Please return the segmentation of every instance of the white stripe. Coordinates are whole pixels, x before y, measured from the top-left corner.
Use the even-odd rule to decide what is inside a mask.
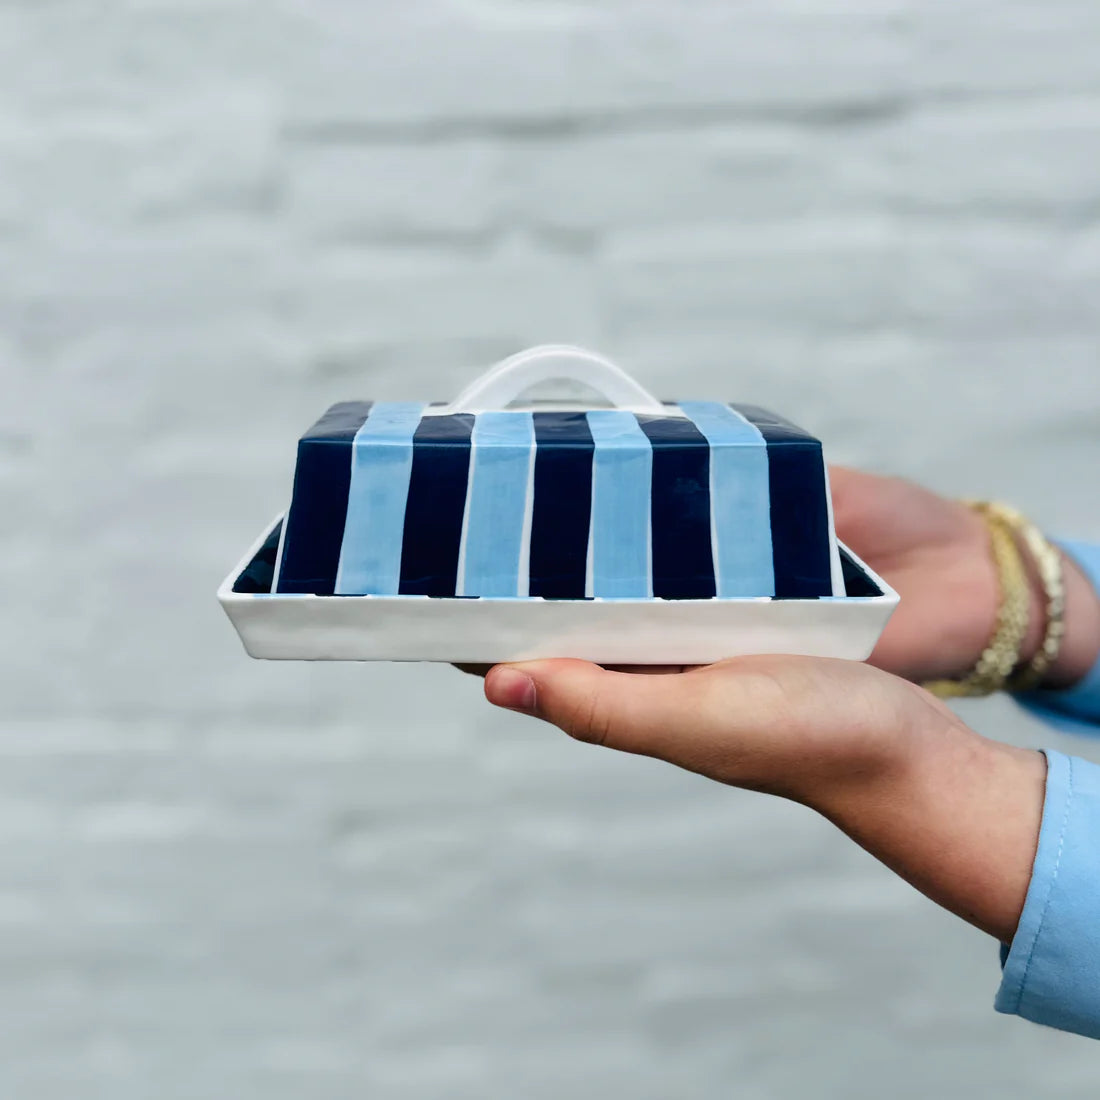
[[[586,560],[585,597],[589,599],[594,598],[594,525],[592,511],[590,511]],[[594,510],[596,498],[596,475],[597,467],[594,453],[593,455],[590,490],[590,509]]]
[[[471,437],[467,485],[457,565],[456,584],[456,596],[466,596],[466,572],[467,544],[470,510],[470,502],[472,497],[476,466],[474,459],[474,432]]]
[[[843,577],[843,571],[835,527],[833,504],[829,476],[828,465],[822,458],[825,470],[825,483],[830,544],[832,590],[834,596],[846,596],[846,589]]]
[[[533,519],[535,472],[537,442],[533,430],[528,465],[528,478],[525,501],[524,516],[521,535],[520,554],[517,589],[517,597],[528,597],[530,593],[530,554]]]

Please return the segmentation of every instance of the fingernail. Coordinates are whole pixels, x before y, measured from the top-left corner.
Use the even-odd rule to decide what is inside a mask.
[[[498,706],[527,713],[534,713],[536,696],[535,682],[528,676],[512,668],[502,667],[494,670],[488,679],[486,685],[486,691],[490,702]]]

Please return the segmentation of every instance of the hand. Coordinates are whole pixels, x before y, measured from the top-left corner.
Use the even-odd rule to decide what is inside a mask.
[[[736,658],[682,672],[673,668],[620,671],[569,658],[497,666],[486,673],[485,694],[493,704],[550,721],[577,740],[662,759],[722,783],[776,794],[820,808],[847,784],[898,769],[928,729],[959,725],[956,717],[942,703],[912,684],[857,662],[784,656],[758,656]]]
[[[837,535],[898,591],[902,601],[870,659],[872,664],[915,681],[957,677],[972,668],[994,632],[1000,598],[997,575],[984,522],[967,507],[905,481],[834,467],[830,471]]]
[[[727,784],[782,795],[816,809],[927,896],[1005,942],[1010,942],[1026,895],[1042,812],[1046,767],[1040,754],[982,739],[927,693],[879,668],[919,681],[960,675],[971,669],[994,631],[1000,595],[985,525],[969,508],[902,481],[834,468],[831,476],[839,537],[900,592],[902,600],[869,665],[783,656],[741,658],[698,669],[651,675],[610,670],[573,660],[533,662],[490,669],[484,686],[490,702],[553,722],[577,739],[664,760]],[[1070,683],[1090,668],[1100,647],[1100,599],[1072,561],[1066,560],[1067,636],[1051,682]],[[1022,657],[1034,654],[1044,628],[1041,589],[1033,577],[1031,626]]]
[[[835,466],[830,472],[837,535],[900,593],[901,603],[869,661],[874,665],[915,681],[959,677],[971,669],[994,633],[1000,597],[997,575],[984,522],[966,506],[899,479],[879,477]],[[1066,633],[1061,656],[1046,678],[1048,687],[1073,683],[1091,668],[1100,650],[1100,600],[1072,560],[1064,559],[1067,598]],[[1029,629],[1022,648],[1022,660],[1029,660],[1039,648],[1045,628],[1045,597],[1033,569]]]
[[[804,803],[825,815],[865,848],[936,901],[1006,942],[1011,939],[1027,890],[1042,809],[1045,766],[1041,755],[985,740],[962,725],[952,712],[918,687],[863,664],[796,657],[748,657],[680,673],[660,675],[611,671],[577,660],[542,661],[494,668],[487,675],[484,692],[492,703],[550,721],[578,740],[661,759],[727,784],[773,793]]]

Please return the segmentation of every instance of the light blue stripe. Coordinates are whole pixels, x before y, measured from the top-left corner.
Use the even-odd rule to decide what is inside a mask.
[[[520,591],[524,527],[535,436],[532,415],[528,413],[502,411],[481,413],[477,416],[472,435],[471,472],[464,539],[464,570],[459,579],[459,594],[472,596],[511,597],[528,594]]]
[[[716,589],[718,598],[775,596],[775,586],[770,509],[769,468],[765,438],[755,426],[727,405],[715,402],[681,402],[679,408],[696,424],[711,446],[711,500]]]
[[[650,532],[652,475],[652,446],[632,413],[614,410],[592,410],[586,415],[594,443],[591,536],[591,592],[596,598],[646,598],[652,595]]]
[[[347,516],[334,592],[341,595],[396,595],[399,591],[404,522],[413,454],[413,437],[421,419],[423,403],[374,403],[353,442],[351,459],[352,467]]]

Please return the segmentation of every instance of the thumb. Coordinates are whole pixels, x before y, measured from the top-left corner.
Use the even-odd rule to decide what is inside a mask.
[[[737,657],[676,675],[614,672],[583,661],[561,659],[496,666],[488,672],[484,689],[489,702],[547,720],[579,740],[659,759],[722,782],[808,801],[828,785],[866,775],[894,758],[882,749],[894,747],[897,732],[923,727],[929,705],[935,707],[940,724],[948,711],[919,689],[860,662],[789,656]]]
[[[486,676],[485,695],[492,704],[536,716],[558,726],[575,739],[628,752],[674,760],[682,754],[682,733],[698,724],[706,712],[708,678],[702,669],[681,674],[657,675],[611,671],[581,660],[558,659],[497,666]]]

